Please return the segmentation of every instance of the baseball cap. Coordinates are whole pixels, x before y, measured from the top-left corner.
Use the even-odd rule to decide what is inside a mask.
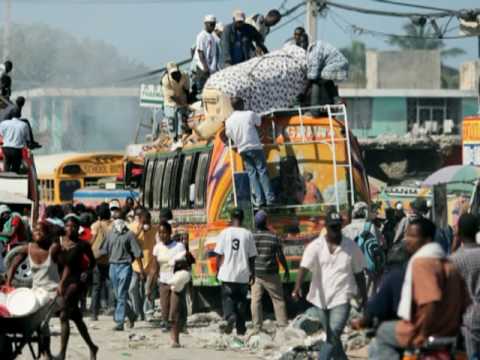
[[[116,209],[120,209],[120,204],[118,200],[112,200],[109,204],[109,209],[112,210]]]
[[[166,71],[167,69],[168,74],[170,74],[174,72],[180,71],[178,65],[174,62],[168,62],[166,66]]]
[[[352,211],[352,216],[355,217],[360,214],[364,212],[366,216],[368,213],[368,204],[364,202],[358,202],[354,204]]]
[[[239,10],[235,10],[233,13],[233,17],[234,21],[245,21],[246,19],[245,13],[243,11]]]
[[[11,213],[11,209],[6,205],[2,204],[1,206],[0,204],[0,216],[4,214],[5,213]]]
[[[216,21],[216,17],[213,15],[209,14],[204,17],[204,23],[215,23]]]
[[[267,220],[267,213],[263,210],[259,210],[255,215],[255,223],[256,227],[261,226],[265,224]]]
[[[221,22],[217,22],[215,28],[215,30],[222,32],[224,31],[224,24]]]
[[[342,218],[340,214],[335,210],[332,210],[328,212],[326,218],[326,225],[329,226],[334,226],[341,225],[342,223]]]

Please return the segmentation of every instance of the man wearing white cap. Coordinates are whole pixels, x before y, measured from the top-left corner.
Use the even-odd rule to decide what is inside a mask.
[[[252,51],[256,48],[264,54],[269,52],[268,51],[264,44],[262,35],[252,26],[246,23],[246,17],[244,12],[240,10],[236,10],[233,14],[233,22],[227,25],[222,35],[222,43],[224,62],[225,66],[238,64],[250,59],[252,55]]]
[[[214,15],[206,15],[204,18],[204,29],[197,35],[196,44],[196,48],[194,57],[195,67],[195,75],[194,80],[198,92],[201,93],[206,82],[209,76],[218,70],[219,56],[220,54],[214,34],[216,19]]]

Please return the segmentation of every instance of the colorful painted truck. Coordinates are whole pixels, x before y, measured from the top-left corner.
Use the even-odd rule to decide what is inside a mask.
[[[366,173],[362,163],[360,148],[348,129],[345,105],[324,107],[328,116],[314,117],[303,109],[288,109],[263,114],[262,126],[260,132],[268,164],[269,175],[280,205],[265,209],[269,214],[271,228],[282,237],[284,250],[288,261],[293,282],[305,245],[318,236],[323,227],[323,218],[329,207],[336,207],[348,217],[350,206],[360,200],[369,202],[369,187]],[[212,140],[195,144],[176,151],[154,151],[145,154],[145,172],[142,188],[144,205],[153,213],[153,218],[157,219],[160,208],[170,208],[181,231],[188,233],[190,249],[197,261],[193,269],[193,281],[196,294],[205,288],[218,286],[215,276],[216,262],[214,252],[217,234],[229,224],[229,210],[235,206],[239,190],[232,185],[237,174],[244,170],[240,156],[227,142],[221,129]]]

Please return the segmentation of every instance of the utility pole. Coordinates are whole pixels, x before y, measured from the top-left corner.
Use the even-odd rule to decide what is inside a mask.
[[[5,16],[4,20],[3,39],[3,60],[6,61],[9,55],[9,42],[10,38],[11,16],[11,0],[4,0],[5,6]]]
[[[306,0],[306,31],[309,36],[309,42],[312,43],[316,41],[317,39],[317,17],[318,13],[317,2],[316,0]]]

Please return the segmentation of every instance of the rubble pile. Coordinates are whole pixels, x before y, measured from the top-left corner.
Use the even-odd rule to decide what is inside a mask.
[[[247,323],[247,333],[244,337],[235,335],[235,331],[229,335],[219,333],[220,316],[213,312],[193,315],[189,317],[188,322],[189,332],[199,346],[220,351],[242,351],[254,354],[265,359],[288,360],[302,360],[317,359],[318,354],[325,342],[326,335],[322,328],[320,320],[313,307],[291,321],[288,327],[276,327],[275,322],[271,320],[265,320],[261,332],[254,332],[252,322]],[[354,331],[347,327],[342,338],[346,351],[354,351],[365,348],[368,344],[369,339],[361,332]],[[354,310],[351,316],[356,316]]]

